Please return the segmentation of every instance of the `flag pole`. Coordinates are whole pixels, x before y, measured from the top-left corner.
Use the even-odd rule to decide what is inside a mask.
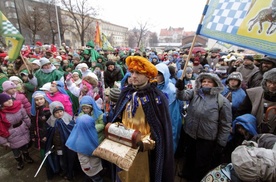
[[[29,69],[25,59],[22,54],[20,50],[20,55],[25,66],[29,74],[31,73]]]
[[[196,33],[196,34],[193,39],[189,52],[187,60],[186,59],[182,74],[180,79],[183,80],[184,76],[185,78],[186,70],[188,63],[190,60],[192,53],[192,51],[194,47],[195,42],[201,28],[204,17],[207,11],[209,2],[211,0],[207,0],[205,5],[204,10],[201,17]]]

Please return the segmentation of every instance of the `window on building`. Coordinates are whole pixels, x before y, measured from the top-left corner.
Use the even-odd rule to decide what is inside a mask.
[[[17,16],[15,12],[9,12],[8,14],[7,12],[7,18],[9,19],[13,19],[11,18],[17,19]]]
[[[8,8],[15,8],[15,6],[14,2],[10,1],[6,1],[5,3],[5,7]]]

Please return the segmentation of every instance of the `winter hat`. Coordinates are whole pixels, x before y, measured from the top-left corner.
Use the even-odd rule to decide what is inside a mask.
[[[12,81],[8,80],[6,82],[5,80],[2,84],[3,91],[5,91],[5,92],[10,89],[16,88],[15,82],[14,84]]]
[[[193,70],[191,67],[187,67],[186,70],[186,74],[190,74],[194,71]]]
[[[275,83],[276,81],[276,68],[274,68],[264,73],[262,82],[261,84],[264,90],[267,91],[266,81],[268,80]]]
[[[2,93],[0,95],[0,107],[2,107],[5,102],[11,99],[11,98],[8,94]]]
[[[62,61],[62,57],[60,56],[56,56],[56,59],[59,59],[57,61],[61,62]]]
[[[84,68],[88,68],[87,64],[85,63],[81,63],[77,65],[76,68],[76,69],[80,69],[86,67]]]
[[[268,57],[264,57],[261,61],[261,63],[266,62],[270,62],[274,64],[274,67],[276,67],[276,58]]]
[[[229,81],[231,79],[235,79],[241,81],[243,80],[242,74],[239,72],[233,72],[228,76],[227,81]]]
[[[18,81],[19,83],[23,83],[23,81],[17,76],[11,76],[9,79],[9,81]]]
[[[110,94],[110,87],[107,87],[104,91],[104,95],[107,96],[111,95]]]
[[[244,61],[246,59],[251,61],[255,61],[254,60],[253,56],[247,55],[245,56],[244,57]]]
[[[82,78],[82,75],[80,71],[78,70],[73,70],[72,73],[72,75],[79,75],[80,78]]]
[[[111,101],[116,103],[117,102],[121,92],[122,91],[118,88],[111,88],[110,91],[110,99]]]
[[[95,67],[101,68],[99,69],[102,70],[103,70],[103,68],[102,64],[98,63],[97,63]]]
[[[53,108],[53,113],[54,113],[60,110],[64,111],[64,107],[60,106],[57,106]]]
[[[46,64],[52,63],[50,61],[50,60],[44,57],[40,59],[40,66],[42,67]]]
[[[24,76],[28,76],[29,73],[28,70],[24,69],[26,70],[22,70],[20,73],[21,77]]]
[[[49,83],[45,83],[39,90],[45,91],[49,91],[51,86],[51,82],[47,82]]]
[[[35,65],[41,66],[40,60],[36,59],[33,61],[32,60],[32,64],[37,64]]]

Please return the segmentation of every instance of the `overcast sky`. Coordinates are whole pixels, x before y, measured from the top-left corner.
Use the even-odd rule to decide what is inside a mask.
[[[206,0],[169,0],[165,1],[155,0],[98,0],[96,2],[100,8],[99,14],[100,12],[99,18],[104,20],[119,25],[124,26],[130,29],[134,28],[136,26],[138,29],[138,22],[148,22],[149,26],[147,27],[152,31],[159,33],[161,28],[169,28],[170,26],[174,28],[183,27],[185,31],[196,31],[198,25],[201,18],[204,7],[206,3]]]

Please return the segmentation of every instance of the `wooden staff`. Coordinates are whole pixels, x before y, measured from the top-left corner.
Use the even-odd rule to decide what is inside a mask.
[[[192,51],[194,47],[195,41],[198,35],[199,29],[198,27],[198,29],[195,36],[194,36],[189,52],[187,59],[184,66],[182,74],[180,79],[183,80],[184,76],[185,78],[186,70],[188,63],[190,60],[192,53]],[[199,26],[200,25],[201,25],[203,21],[205,14],[207,10],[208,5],[210,0],[207,0],[206,3],[204,10],[204,11],[200,20]]]
[[[22,54],[20,50],[20,55],[27,70],[29,74],[31,73],[29,69],[25,59]]]

